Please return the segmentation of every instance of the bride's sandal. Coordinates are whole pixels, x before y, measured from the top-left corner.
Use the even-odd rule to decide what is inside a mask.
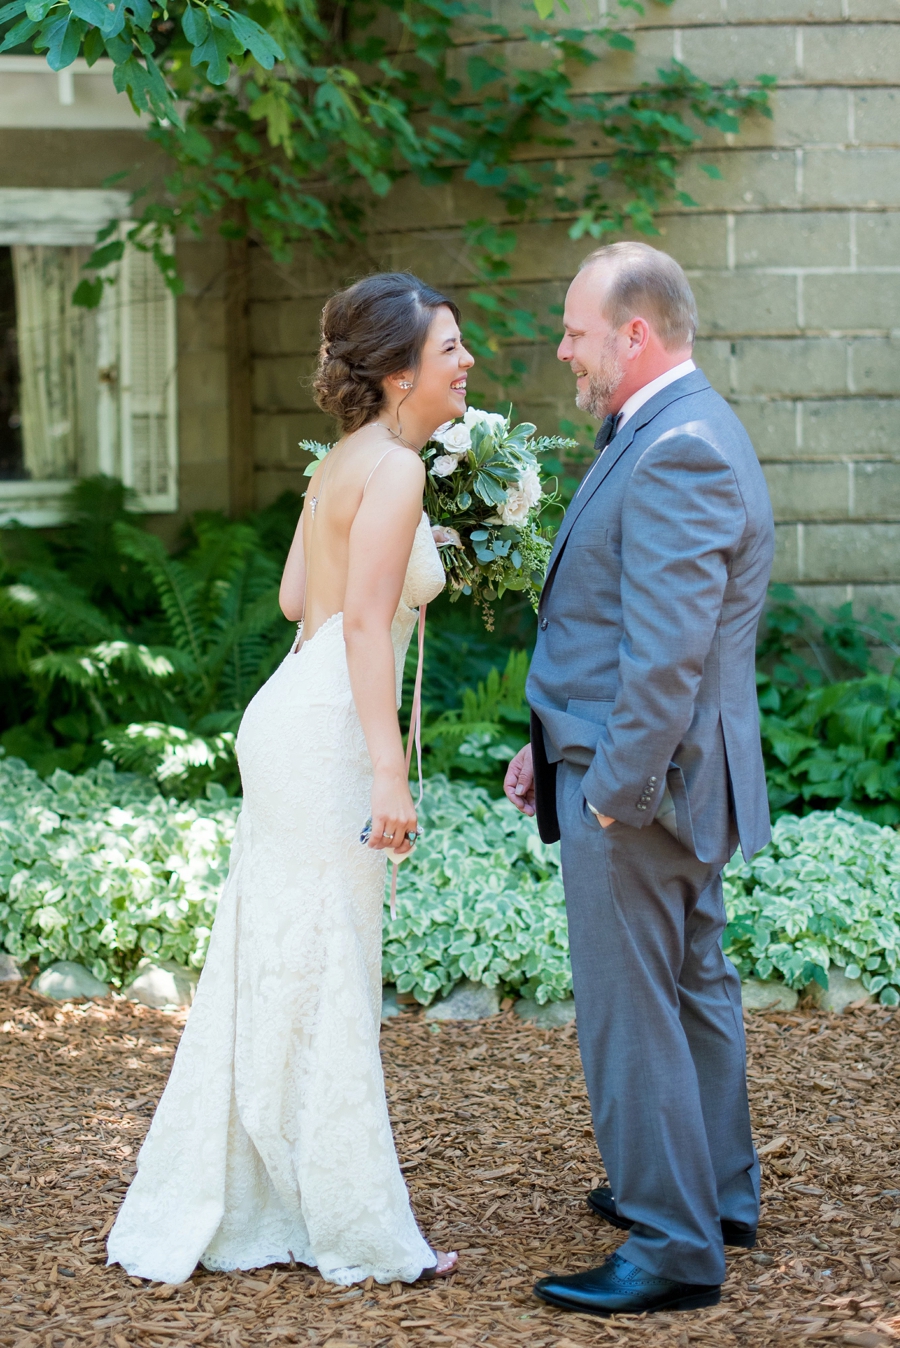
[[[424,1268],[417,1281],[425,1281],[448,1277],[457,1271],[459,1258],[457,1252],[446,1252],[436,1251],[437,1263],[434,1268]]]

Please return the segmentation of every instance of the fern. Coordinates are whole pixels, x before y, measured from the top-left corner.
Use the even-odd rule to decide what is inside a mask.
[[[463,688],[461,707],[445,711],[423,727],[423,744],[428,750],[425,766],[429,776],[441,773],[451,776],[476,778],[499,794],[506,763],[527,739],[527,731],[530,715],[525,699],[525,686],[529,663],[527,651],[513,650],[509,655],[504,672],[493,667],[476,688]]]

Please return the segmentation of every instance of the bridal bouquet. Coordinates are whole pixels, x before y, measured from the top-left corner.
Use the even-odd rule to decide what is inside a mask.
[[[560,437],[535,437],[536,426],[526,421],[511,428],[511,416],[469,407],[463,418],[440,427],[421,452],[428,466],[424,503],[441,553],[452,602],[470,595],[481,609],[486,626],[492,628],[492,603],[509,590],[524,591],[536,610],[552,543],[540,524],[541,508],[556,498],[543,490],[538,456],[551,450],[558,452],[574,449],[576,442]],[[310,476],[329,447],[313,441],[301,441],[300,447],[315,455],[306,472]]]
[[[432,522],[448,580],[451,602],[470,595],[480,607],[487,627],[492,627],[491,603],[508,590],[524,591],[536,609],[552,544],[540,524],[541,507],[553,498],[544,495],[538,453],[570,449],[574,442],[558,437],[535,437],[536,426],[526,421],[511,428],[510,416],[469,407],[462,419],[439,428],[422,452],[428,466],[424,508]]]

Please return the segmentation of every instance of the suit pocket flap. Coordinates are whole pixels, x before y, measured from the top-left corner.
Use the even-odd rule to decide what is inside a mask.
[[[608,719],[614,704],[614,699],[605,700],[574,698],[570,698],[567,703],[567,713],[599,725],[605,724]]]

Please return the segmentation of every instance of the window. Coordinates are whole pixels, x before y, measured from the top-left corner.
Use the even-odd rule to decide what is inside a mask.
[[[35,524],[55,523],[66,487],[78,477],[105,471],[135,488],[141,509],[166,512],[177,509],[177,458],[175,305],[151,256],[127,246],[114,285],[106,287],[99,310],[82,310],[71,301],[98,226],[128,215],[125,193],[44,191],[0,190],[0,518]]]

